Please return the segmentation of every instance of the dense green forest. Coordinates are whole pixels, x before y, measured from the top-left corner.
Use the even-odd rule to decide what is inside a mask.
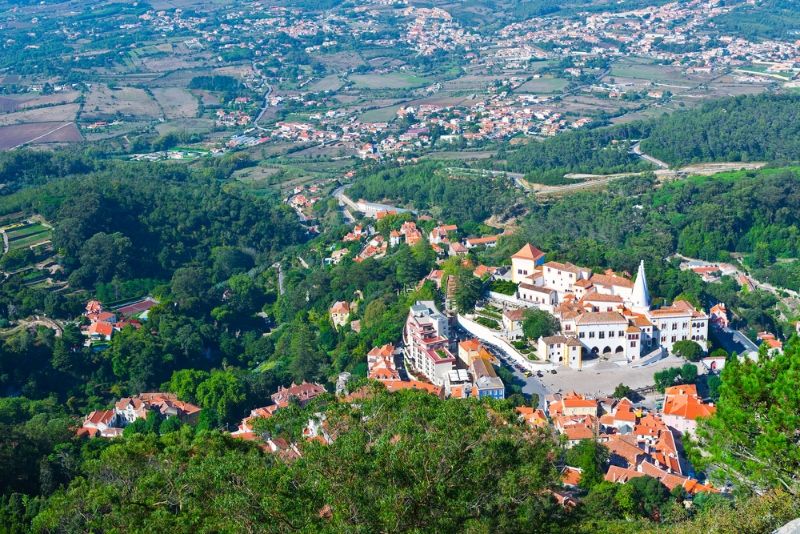
[[[680,111],[657,120],[649,127],[649,133],[642,143],[643,151],[671,164],[679,164],[701,161],[793,161],[800,159],[800,95],[763,95],[723,99],[705,103],[697,109]]]
[[[739,35],[747,39],[756,41],[766,39],[791,39],[796,37],[800,21],[800,15],[797,10],[797,2],[793,0],[767,0],[752,4],[746,4],[728,13],[713,18],[712,22],[721,30],[727,33]]]
[[[712,495],[696,499],[691,511],[683,507],[680,492],[669,493],[657,480],[644,476],[623,486],[588,477],[603,446],[587,441],[566,452],[546,432],[530,432],[516,417],[508,401],[444,400],[415,390],[390,394],[377,384],[361,389],[356,404],[322,396],[304,408],[291,405],[257,427],[274,439],[297,440],[302,458],[288,461],[260,449],[255,443],[234,440],[218,432],[164,424],[147,425],[116,440],[72,440],[58,405],[35,406],[8,398],[0,402],[1,429],[24,441],[25,447],[2,449],[3,471],[20,477],[6,478],[0,516],[7,532],[76,532],[125,530],[159,532],[378,532],[565,532],[719,532],[759,533],[771,530],[796,516],[799,502],[750,470],[740,474],[759,485],[761,497],[740,496],[735,509],[727,498]],[[583,466],[586,476],[581,502],[575,507],[560,507],[551,491],[558,490],[559,467],[564,461]],[[335,440],[330,445],[301,440],[301,430],[310,419],[324,419]],[[726,389],[720,402],[729,410],[742,410],[744,398]],[[786,445],[774,445],[769,451],[781,456],[791,454]],[[35,411],[39,414],[17,426],[8,426]],[[775,469],[797,469],[794,459]],[[779,423],[779,417],[766,414],[765,424]],[[744,450],[766,453],[744,442]],[[56,442],[56,452],[39,456]],[[38,486],[38,496],[21,494]],[[741,372],[724,370],[729,380]],[[782,406],[788,414],[797,406]]]
[[[444,163],[424,163],[409,167],[392,166],[375,172],[370,172],[350,189],[348,194],[354,198],[365,198],[371,200],[381,200],[386,199],[410,204],[416,209],[429,211],[446,220],[455,222],[470,221],[482,221],[492,215],[502,213],[509,209],[517,200],[509,181],[502,177],[460,176],[452,177],[446,172]]]
[[[540,183],[560,183],[559,179],[566,173],[581,173],[604,174],[644,170],[649,167],[629,151],[632,141],[641,139],[641,147],[644,152],[675,166],[693,162],[726,161],[796,161],[800,159],[800,95],[760,95],[721,99],[706,103],[693,110],[683,110],[651,120],[585,131],[568,132],[539,142],[530,142],[518,149],[508,151],[505,166],[507,170],[525,173],[528,180]]]

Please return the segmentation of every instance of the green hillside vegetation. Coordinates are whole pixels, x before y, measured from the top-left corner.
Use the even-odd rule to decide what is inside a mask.
[[[651,120],[585,131],[568,132],[539,142],[531,142],[515,150],[508,150],[506,168],[511,171],[526,173],[526,178],[534,182],[554,184],[559,177],[567,173],[605,174],[646,170],[651,167],[629,151],[632,141],[641,139],[641,147],[644,152],[675,166],[693,162],[736,161],[800,161],[800,94],[747,96],[721,99],[706,103],[696,109],[680,111]]]

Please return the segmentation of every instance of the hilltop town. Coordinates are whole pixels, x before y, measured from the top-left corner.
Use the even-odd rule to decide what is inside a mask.
[[[37,2],[0,0],[0,511],[2,532],[583,532],[790,533],[800,512],[797,373],[800,357],[800,12],[787,0],[640,1],[636,0],[431,0],[302,0]]]

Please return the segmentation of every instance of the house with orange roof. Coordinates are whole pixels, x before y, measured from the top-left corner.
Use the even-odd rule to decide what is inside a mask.
[[[467,367],[469,367],[474,359],[479,357],[482,346],[479,340],[475,338],[471,338],[462,341],[458,343],[458,348],[457,352],[459,360]]]
[[[529,275],[533,274],[536,267],[543,264],[545,259],[545,255],[541,250],[528,243],[512,256],[512,281],[515,283],[523,282]]]
[[[279,407],[274,404],[268,406],[252,409],[247,417],[243,418],[238,426],[237,430],[231,433],[231,436],[236,438],[249,440],[251,439],[255,439],[254,427],[253,426],[256,420],[272,417]]]
[[[479,237],[470,237],[466,238],[465,242],[465,246],[470,249],[482,246],[489,248],[494,248],[499,240],[500,236],[496,235],[491,236]]]
[[[776,338],[774,334],[767,332],[759,332],[757,335],[757,340],[761,341],[761,343],[767,346],[769,353],[773,354],[776,353],[782,353],[783,349],[783,343]]]
[[[337,329],[346,325],[350,316],[351,308],[350,303],[346,301],[338,301],[333,304],[329,310],[331,320],[335,328]]]
[[[585,415],[597,416],[599,408],[597,400],[573,392],[569,392],[559,398],[555,399],[549,403],[548,408],[551,417],[556,416],[587,416]]]
[[[375,347],[367,354],[368,374],[368,378],[382,382],[400,380],[400,374],[396,367],[394,360],[394,353],[395,347],[391,344],[387,344],[380,347]]]
[[[536,408],[525,406],[517,406],[515,409],[518,414],[520,419],[524,421],[528,426],[534,429],[540,429],[548,427],[548,420],[543,410]]]
[[[428,241],[432,244],[437,244],[450,243],[450,234],[455,233],[458,229],[457,225],[440,225],[433,228],[429,234]]]
[[[315,383],[309,383],[304,381],[300,384],[292,383],[289,388],[284,387],[280,387],[277,392],[271,395],[272,402],[280,408],[288,406],[291,400],[297,401],[301,406],[305,406],[309,402],[316,397],[327,392],[323,385]]]
[[[78,429],[77,434],[80,437],[93,437],[98,436],[109,438],[121,436],[123,429],[115,410],[111,410],[96,410],[91,412],[84,420],[82,426]]]
[[[502,320],[503,332],[506,338],[513,341],[522,338],[524,334],[522,328],[525,318],[525,310],[523,309],[506,308],[502,314]]]
[[[566,446],[570,448],[576,445],[583,440],[596,438],[598,429],[596,416],[558,416],[553,418],[554,427],[566,440]]]
[[[729,324],[728,314],[727,309],[725,303],[719,302],[710,308],[709,312],[710,320],[721,328],[728,328]]]
[[[619,467],[635,469],[643,461],[649,457],[648,453],[639,447],[635,436],[618,434],[614,434],[607,437],[603,442],[610,452],[610,463]]]
[[[633,431],[633,430],[642,411],[634,408],[633,404],[628,398],[624,398],[615,403],[610,413],[604,414],[600,419],[601,425],[607,429],[611,429],[622,434],[627,434]]]
[[[124,428],[135,421],[141,419],[146,419],[151,412],[157,414],[163,418],[176,417],[184,424],[196,424],[201,410],[198,406],[180,400],[174,394],[159,392],[149,392],[130,397],[122,398],[116,402],[113,409],[94,411],[87,416],[78,432],[78,436],[87,436],[116,437],[122,434]]]
[[[473,272],[473,275],[481,279],[488,278],[494,275],[498,271],[497,267],[493,267],[480,264],[475,269]]]
[[[645,476],[645,474],[634,469],[621,467],[615,465],[611,465],[605,475],[603,480],[610,482],[623,484],[634,478]]]
[[[581,479],[582,471],[580,468],[565,466],[561,473],[561,481],[563,485],[569,488],[577,488],[579,485]]]
[[[700,484],[697,480],[665,471],[661,469],[649,462],[643,462],[640,467],[640,471],[643,475],[647,475],[657,479],[671,491],[677,487],[681,487],[692,496],[702,492],[709,492],[718,493],[718,490],[708,485]]]
[[[716,407],[711,404],[704,403],[698,394],[696,384],[686,384],[666,388],[662,416],[664,423],[682,434],[696,432],[697,419],[710,417],[715,413]]]

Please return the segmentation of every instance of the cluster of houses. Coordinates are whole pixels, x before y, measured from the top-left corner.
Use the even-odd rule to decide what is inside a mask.
[[[438,310],[433,301],[417,301],[410,309],[403,332],[404,354],[406,362],[412,366],[414,372],[420,374],[433,385],[443,389],[444,394],[449,397],[489,397],[499,399],[505,398],[505,387],[502,381],[496,374],[492,363],[494,359],[476,339],[462,341],[455,346],[455,342],[450,339],[450,317]]]
[[[159,392],[142,393],[133,397],[122,398],[116,402],[112,409],[92,411],[84,420],[82,425],[77,432],[78,436],[112,438],[120,436],[126,426],[140,419],[146,419],[150,413],[155,413],[162,418],[177,417],[182,423],[193,424],[197,422],[201,408],[192,404],[179,400],[174,394]]]
[[[537,351],[540,357],[558,365],[580,370],[585,357],[603,357],[628,362],[644,359],[663,350],[671,351],[674,344],[680,341],[693,340],[706,350],[709,316],[686,301],[676,301],[671,305],[652,309],[644,265],[641,261],[635,280],[607,271],[601,274],[572,264],[545,260],[545,253],[530,244],[525,244],[511,259],[511,272],[493,273],[493,278],[509,280],[517,286],[515,295],[492,295],[504,306],[503,322],[506,333],[512,339],[521,335],[521,324],[523,316],[518,310],[536,308],[550,312],[560,323],[560,333],[537,339]]]
[[[149,309],[158,303],[153,299],[149,297],[117,308],[113,311],[106,310],[100,301],[94,300],[88,301],[85,308],[84,316],[89,324],[82,327],[81,331],[84,337],[86,346],[90,346],[94,344],[102,344],[111,340],[114,333],[119,331],[126,326],[131,326],[138,329],[142,326],[141,320],[145,320]]]
[[[388,240],[378,233],[372,225],[366,226],[357,223],[341,240],[345,244],[365,241],[364,246],[354,259],[358,263],[370,258],[380,258],[385,256],[389,249],[404,243],[412,247],[421,241],[427,241],[439,258],[467,255],[471,249],[481,247],[490,248],[496,246],[500,235],[466,237],[462,239],[458,235],[458,225],[440,224],[426,234],[418,226],[416,221],[408,220],[403,222],[399,229],[390,230]],[[406,211],[387,205],[371,203],[361,200],[357,203],[353,203],[359,211],[377,220]],[[338,264],[349,252],[341,252],[345,249],[339,249],[326,258],[328,264]],[[424,215],[417,218],[421,220],[432,220]]]
[[[690,495],[705,492],[718,492],[712,486],[702,483],[691,476],[691,468],[681,454],[680,440],[684,436],[695,432],[698,419],[712,416],[716,407],[701,400],[694,385],[678,385],[666,389],[662,409],[658,412],[650,412],[627,399],[604,398],[597,399],[575,393],[549,395],[546,400],[546,411],[523,406],[516,408],[520,418],[534,429],[551,429],[561,436],[568,448],[574,446],[583,440],[595,440],[607,447],[610,454],[605,476],[606,481],[623,484],[634,478],[647,475],[658,479],[670,490],[680,486]],[[576,487],[580,481],[581,469],[567,466],[561,476],[566,487]]]

